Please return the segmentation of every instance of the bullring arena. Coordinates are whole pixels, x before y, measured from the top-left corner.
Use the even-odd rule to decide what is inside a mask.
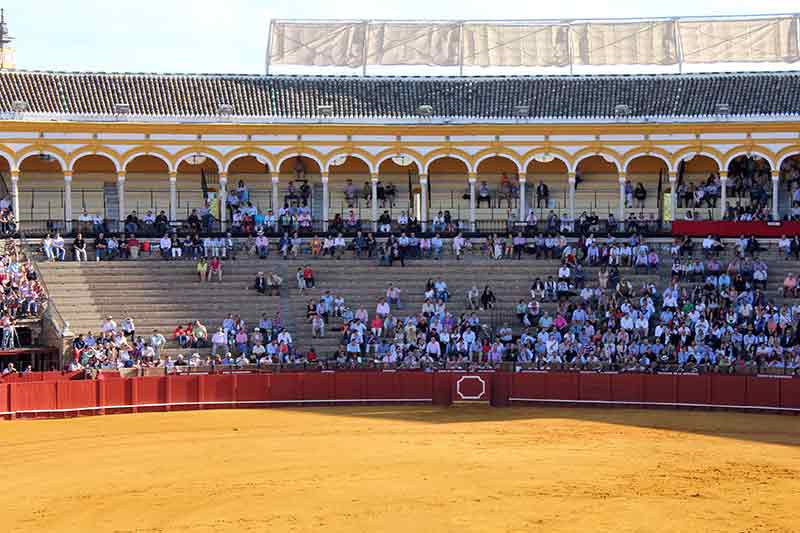
[[[797,62],[797,14],[740,18],[522,22],[272,21],[266,75],[69,72],[13,69],[5,18],[0,21],[0,445],[4,451],[0,521],[4,531],[268,531],[799,532],[800,456],[800,74],[795,70],[684,73],[686,65],[717,62]],[[431,77],[367,75],[368,67],[397,65],[457,68]],[[575,66],[676,65],[677,73],[572,73]],[[567,68],[557,75],[479,75],[467,70],[494,66]],[[316,75],[311,67],[323,63],[362,70],[360,75]],[[301,76],[269,72],[281,64],[308,67]],[[591,47],[612,37],[628,55]]]

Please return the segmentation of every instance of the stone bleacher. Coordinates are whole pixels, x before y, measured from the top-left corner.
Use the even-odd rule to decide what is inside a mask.
[[[169,338],[176,325],[199,319],[212,332],[230,312],[239,313],[251,329],[265,312],[272,318],[280,309],[284,323],[295,337],[296,347],[302,351],[313,345],[319,354],[331,354],[337,349],[342,320],[335,318],[327,325],[325,339],[313,339],[310,325],[305,319],[306,305],[309,299],[317,301],[326,289],[344,297],[346,306],[355,311],[363,306],[373,318],[376,305],[391,282],[401,288],[404,310],[391,313],[403,317],[421,310],[426,280],[440,277],[448,283],[451,298],[448,309],[457,316],[466,311],[465,292],[475,283],[481,291],[487,282],[498,297],[496,312],[478,311],[483,322],[513,321],[513,308],[520,299],[528,302],[531,283],[537,277],[555,276],[559,262],[555,260],[536,260],[529,256],[520,261],[507,259],[496,261],[474,255],[458,261],[448,254],[441,261],[409,259],[406,267],[379,267],[374,259],[354,259],[349,252],[343,260],[303,257],[297,260],[240,258],[224,262],[224,282],[197,283],[193,261],[165,261],[152,257],[135,261],[39,263],[59,313],[69,322],[73,332],[98,331],[103,318],[110,313],[118,322],[127,316],[133,316],[140,334],[149,335],[155,328]],[[768,298],[779,304],[793,302],[776,295],[786,272],[796,270],[798,263],[780,258],[774,248],[760,255],[770,266]],[[669,258],[664,252],[658,272],[637,273],[631,268],[621,268],[622,278],[630,281],[636,290],[646,282],[654,282],[661,290],[669,278]],[[285,278],[280,297],[263,296],[249,289],[258,270],[275,272]],[[296,287],[295,271],[306,263],[315,270],[316,287],[300,295]],[[596,287],[598,267],[585,267],[587,285]],[[180,351],[172,340],[165,354],[174,355]],[[543,310],[555,311],[555,304],[543,303]],[[731,258],[728,254],[720,258],[724,262]]]

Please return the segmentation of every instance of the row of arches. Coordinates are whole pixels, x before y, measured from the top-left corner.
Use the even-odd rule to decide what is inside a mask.
[[[624,154],[620,154],[608,148],[585,148],[572,155],[559,147],[538,148],[524,154],[518,154],[505,148],[484,150],[472,156],[458,149],[438,149],[423,155],[410,148],[385,150],[375,155],[359,148],[341,148],[325,154],[311,148],[289,148],[275,155],[257,147],[242,147],[225,155],[208,147],[193,147],[184,149],[173,155],[165,150],[155,147],[134,148],[120,155],[106,146],[89,146],[67,153],[53,146],[39,145],[24,149],[17,154],[0,146],[0,156],[11,168],[19,169],[28,158],[46,156],[57,162],[61,170],[74,171],[82,159],[91,156],[103,157],[109,160],[115,172],[127,171],[130,164],[143,157],[155,158],[163,162],[168,172],[181,172],[180,166],[200,155],[211,161],[219,172],[230,173],[239,159],[253,158],[272,172],[286,172],[292,160],[300,155],[312,162],[319,172],[329,172],[344,158],[352,158],[364,163],[367,172],[374,174],[380,173],[382,165],[399,156],[414,164],[420,174],[428,174],[440,159],[452,159],[462,162],[467,173],[478,173],[484,161],[501,158],[508,161],[511,169],[516,173],[522,174],[537,161],[560,161],[568,172],[579,172],[581,163],[593,158],[600,158],[607,162],[616,173],[630,173],[632,164],[644,157],[662,160],[668,172],[675,172],[682,161],[689,160],[699,155],[715,162],[718,170],[726,170],[735,159],[743,155],[760,157],[769,162],[771,168],[780,168],[784,161],[800,152],[800,146],[787,147],[776,154],[762,147],[744,146],[733,148],[724,154],[710,147],[686,148],[672,155],[661,148],[635,148]]]

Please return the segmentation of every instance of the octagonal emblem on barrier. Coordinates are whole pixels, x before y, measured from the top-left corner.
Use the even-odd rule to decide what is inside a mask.
[[[473,375],[467,375],[459,378],[456,384],[456,392],[460,400],[486,400],[486,382],[481,376]]]

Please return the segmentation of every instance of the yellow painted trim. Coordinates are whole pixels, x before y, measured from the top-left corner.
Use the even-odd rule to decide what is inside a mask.
[[[228,153],[223,163],[225,169],[228,169],[231,164],[237,159],[242,158],[240,157],[254,156],[258,155],[266,159],[271,171],[275,166],[272,154],[260,148],[253,146],[243,146]]]
[[[325,157],[320,152],[312,148],[300,146],[292,146],[280,152],[274,156],[275,163],[275,167],[278,172],[285,161],[291,158],[300,156],[309,158],[315,161],[320,168],[320,172],[327,172],[323,163]]]
[[[342,147],[329,152],[324,160],[325,168],[329,169],[330,162],[337,157],[341,155],[346,155],[354,157],[363,161],[367,166],[371,174],[376,168],[374,156],[365,150],[355,147]]]
[[[417,166],[419,172],[422,172],[424,157],[418,152],[407,147],[400,146],[384,150],[375,155],[376,169],[379,169],[381,164],[387,160],[399,154],[408,156],[412,158]]]
[[[177,169],[184,158],[194,154],[200,154],[206,156],[214,161],[217,166],[217,171],[222,171],[224,167],[222,163],[225,157],[217,151],[206,146],[200,145],[194,145],[177,152],[173,158],[175,168]]]
[[[770,150],[759,145],[751,144],[737,146],[726,152],[724,162],[725,160],[725,168],[728,168],[733,159],[741,155],[758,155],[764,157],[769,161],[772,168],[775,168],[776,160],[775,154]]]
[[[780,169],[781,164],[782,165],[783,161],[790,157],[795,156],[800,156],[800,144],[786,147],[779,151],[776,155],[776,168]]]
[[[623,170],[626,171],[631,162],[641,157],[654,157],[660,159],[667,165],[667,169],[670,170],[675,167],[672,158],[672,154],[656,146],[649,145],[634,148],[623,154]]]
[[[19,168],[23,161],[32,155],[42,153],[56,157],[59,161],[62,170],[69,168],[67,164],[68,158],[66,153],[59,149],[53,146],[45,144],[36,143],[16,153],[16,163]]]
[[[674,153],[672,157],[674,166],[676,168],[686,155],[691,153],[697,155],[708,157],[716,162],[718,166],[718,170],[722,170],[724,165],[724,157],[723,153],[710,146],[704,145],[692,145],[684,148]]]
[[[572,156],[567,152],[559,148],[548,145],[549,146],[535,148],[527,152],[522,156],[526,171],[534,161],[534,156],[538,154],[549,154],[563,162],[569,173],[572,163]]]
[[[472,161],[473,168],[477,170],[480,163],[492,157],[498,157],[508,159],[515,163],[520,173],[524,171],[521,155],[515,151],[502,147],[489,147],[480,151],[473,156]]]
[[[92,144],[80,147],[74,150],[69,153],[68,168],[74,171],[74,166],[77,161],[83,157],[93,155],[103,156],[110,160],[115,165],[115,171],[119,171],[121,167],[118,153],[101,144]]]
[[[173,156],[168,152],[156,146],[138,146],[127,151],[120,156],[123,168],[127,168],[127,165],[136,158],[142,156],[151,156],[162,160],[167,166],[168,171],[172,170],[175,165]]]
[[[455,148],[444,147],[429,152],[423,162],[423,172],[427,174],[431,163],[435,160],[450,157],[462,161],[466,166],[468,173],[473,172],[473,168],[471,158],[467,153]]]
[[[624,170],[622,166],[622,162],[620,159],[620,154],[601,145],[597,141],[593,141],[591,146],[581,150],[575,153],[572,158],[573,164],[572,168],[576,169],[581,161],[593,156],[602,156],[602,154],[608,155],[614,160],[613,162],[616,166],[618,172]]]

